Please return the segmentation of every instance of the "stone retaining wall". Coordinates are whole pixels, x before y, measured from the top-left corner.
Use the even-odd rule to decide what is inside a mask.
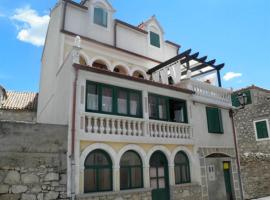
[[[184,185],[171,186],[171,199],[174,200],[200,200],[202,199],[201,190],[201,186],[196,184],[182,184]]]
[[[66,190],[66,184],[67,154],[67,126],[44,125],[31,123],[20,123],[0,121],[0,200],[44,200],[67,199]]]
[[[102,193],[90,194],[78,195],[76,198],[76,200],[116,200],[152,200],[151,191],[150,189],[139,189],[137,190],[124,191],[116,192],[106,192]]]

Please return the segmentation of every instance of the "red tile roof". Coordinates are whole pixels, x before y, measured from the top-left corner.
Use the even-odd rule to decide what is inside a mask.
[[[21,92],[7,91],[6,93],[7,97],[1,102],[0,103],[0,110],[15,110],[20,111],[24,110],[31,111],[36,111],[37,109],[37,105],[38,93],[28,92]]]

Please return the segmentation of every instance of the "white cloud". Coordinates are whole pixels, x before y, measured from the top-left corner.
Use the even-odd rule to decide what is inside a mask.
[[[15,14],[10,18],[18,23],[16,25],[18,28],[18,33],[17,38],[21,41],[30,43],[36,46],[40,46],[44,45],[46,33],[50,17],[46,15],[41,16],[35,11],[28,6],[23,8],[17,9],[15,10]]]
[[[226,81],[228,81],[235,78],[243,76],[242,75],[242,73],[228,72],[224,75],[223,79]]]

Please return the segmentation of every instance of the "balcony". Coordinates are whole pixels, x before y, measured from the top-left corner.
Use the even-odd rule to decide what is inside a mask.
[[[146,143],[169,144],[193,144],[193,138],[192,127],[188,124],[163,121],[152,120],[137,118],[119,116],[102,114],[96,113],[83,113],[81,116],[81,123],[80,138],[85,140],[106,141],[123,142]]]
[[[176,85],[182,88],[189,89],[195,92],[193,96],[193,100],[204,103],[213,104],[221,106],[230,107],[232,106],[231,99],[231,91],[226,89],[214,86],[210,84],[195,80],[191,79],[187,80],[185,80],[178,84]]]

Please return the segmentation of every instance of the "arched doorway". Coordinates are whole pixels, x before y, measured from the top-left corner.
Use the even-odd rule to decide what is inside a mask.
[[[168,200],[170,199],[169,192],[169,185],[168,166],[168,162],[165,155],[161,151],[157,151],[152,154],[152,155],[150,159],[150,173],[149,171],[150,179],[150,185],[152,189],[152,200]]]

